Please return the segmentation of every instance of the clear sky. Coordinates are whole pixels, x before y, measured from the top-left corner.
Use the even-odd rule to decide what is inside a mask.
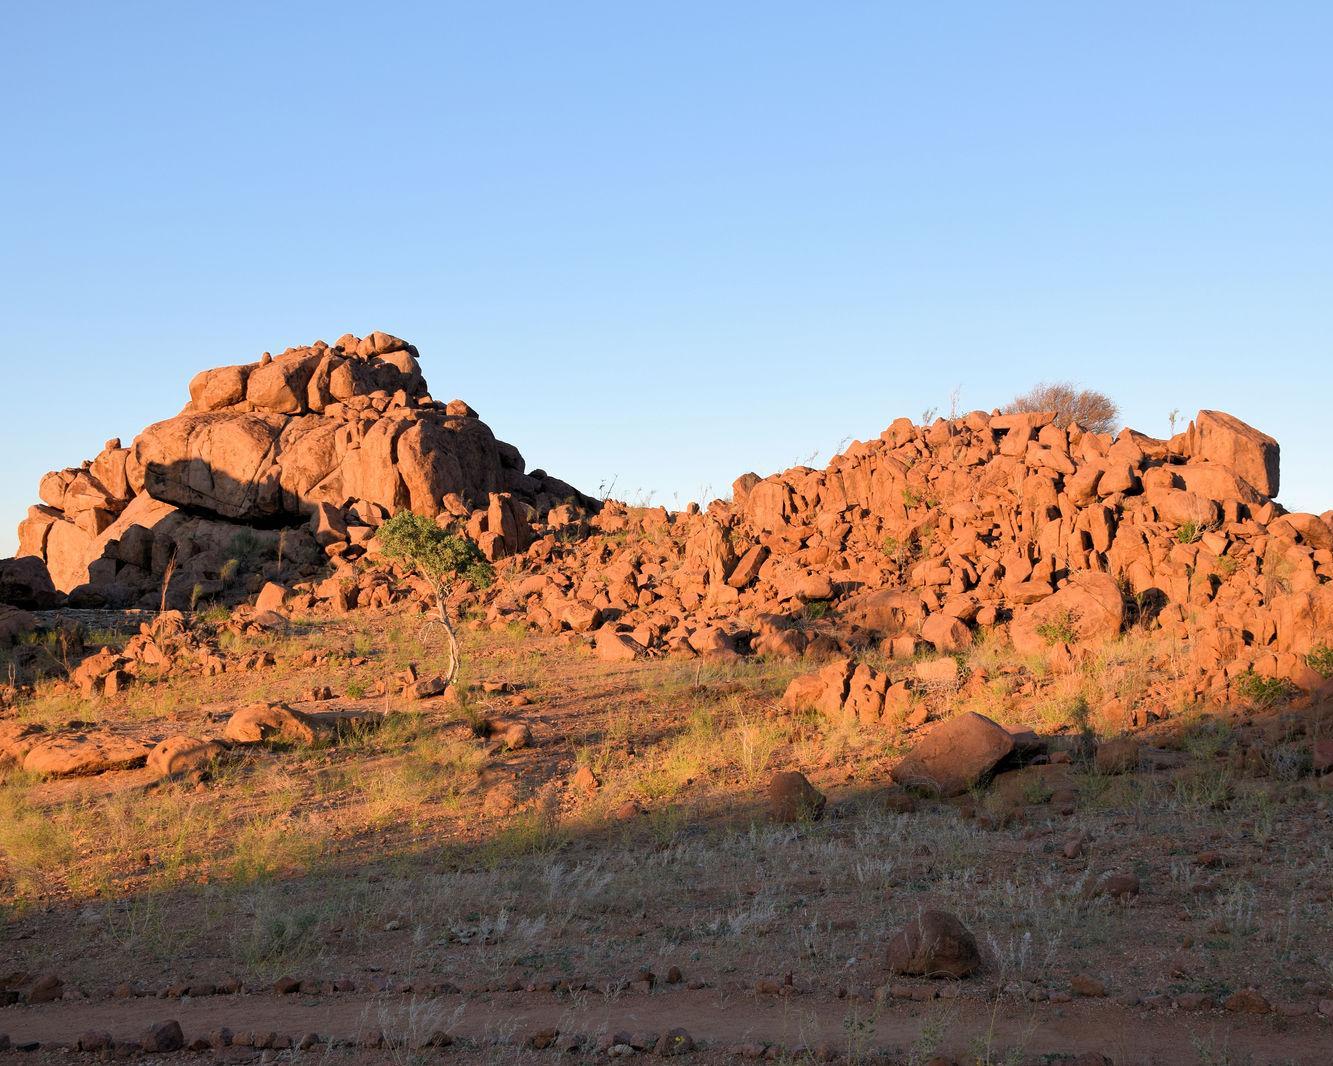
[[[1223,408],[1275,435],[1283,445],[1282,501],[1295,510],[1333,508],[1333,62],[1333,5],[1325,3],[590,3],[51,3],[8,3],[3,16],[0,308],[4,312],[0,553],[6,555],[42,472],[90,458],[103,443],[179,411],[194,371],[349,332],[383,329],[416,342],[435,397],[465,399],[530,461],[592,492],[613,478],[622,497],[650,493],[669,506],[726,490],[735,475],[828,458],[843,439],[873,437],[895,417],[943,407],[959,385],[962,409],[994,407],[1037,380],[1070,378],[1113,394],[1133,427],[1165,436],[1171,409]]]

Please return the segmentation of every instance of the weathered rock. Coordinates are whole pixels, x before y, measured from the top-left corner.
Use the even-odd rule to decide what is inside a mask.
[[[1016,613],[1010,627],[1010,635],[1016,650],[1023,654],[1039,653],[1054,645],[1065,643],[1092,644],[1112,639],[1119,633],[1124,621],[1123,595],[1115,580],[1105,573],[1081,572],[1071,576],[1067,584],[1050,596]]]
[[[595,652],[599,658],[611,661],[631,661],[643,657],[645,649],[627,634],[603,628],[597,632],[594,644]]]
[[[892,973],[939,978],[965,979],[982,965],[980,955],[974,936],[954,915],[938,910],[926,910],[903,926],[891,939],[886,949],[886,964]]]
[[[175,1052],[184,1047],[184,1037],[180,1023],[174,1020],[152,1023],[145,1031],[140,1041],[143,1051],[150,1054]]]
[[[0,762],[5,758],[20,764],[32,747],[46,737],[46,728],[40,725],[12,720],[0,720]]]
[[[769,811],[773,820],[783,825],[806,821],[815,821],[823,816],[827,799],[798,771],[776,772],[771,779],[768,788]]]
[[[169,559],[183,572],[198,557],[200,574],[182,573],[181,597],[188,596],[201,579],[214,581],[229,557],[226,541],[242,538],[271,543],[286,533],[286,559],[301,565],[319,560],[318,548],[337,541],[350,500],[362,519],[379,518],[405,507],[434,518],[452,495],[475,506],[504,501],[495,519],[509,555],[526,546],[526,510],[541,514],[571,498],[590,509],[596,503],[541,471],[526,473],[518,450],[498,440],[466,405],[441,405],[429,398],[412,347],[397,339],[368,344],[348,335],[347,344],[293,349],[270,360],[202,372],[190,382],[191,402],[181,414],[146,428],[126,449],[113,440],[89,465],[49,474],[41,484],[42,506],[34,508],[20,530],[20,553],[47,562],[55,587],[67,591],[87,583],[109,600],[134,602],[158,587]],[[271,527],[313,523],[297,535]]]
[[[945,797],[960,795],[988,776],[1014,749],[1014,741],[1010,733],[992,720],[974,712],[966,712],[940,722],[929,729],[893,771],[894,781],[901,785]]]
[[[308,714],[283,704],[256,703],[235,711],[224,727],[224,739],[237,744],[257,744],[277,741],[305,745],[334,740],[347,733],[375,728],[382,720],[377,713],[358,711],[333,711]]]
[[[38,741],[29,748],[22,761],[23,768],[28,772],[52,776],[66,776],[94,774],[112,770],[127,769],[143,765],[149,753],[148,746],[133,738],[118,736],[108,732],[62,733]]]
[[[1265,497],[1278,496],[1280,449],[1275,440],[1224,412],[1202,410],[1187,430],[1188,452],[1192,457],[1230,469]]]
[[[47,610],[58,606],[63,598],[55,589],[46,566],[41,559],[31,556],[0,560],[0,603],[28,610]]]
[[[184,735],[177,735],[159,742],[147,756],[147,768],[162,776],[172,776],[207,767],[225,752],[225,747],[217,741],[200,739]]]

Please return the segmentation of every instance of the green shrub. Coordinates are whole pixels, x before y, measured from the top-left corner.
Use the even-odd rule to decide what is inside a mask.
[[[1181,544],[1191,544],[1197,542],[1203,535],[1204,527],[1193,520],[1188,520],[1177,527],[1176,537]]]
[[[1268,678],[1258,674],[1251,668],[1237,679],[1236,688],[1237,693],[1242,699],[1258,708],[1269,708],[1290,694],[1291,682],[1281,678]]]
[[[1077,627],[1078,615],[1072,610],[1066,610],[1036,627],[1036,633],[1050,646],[1074,643],[1078,637]]]
[[[1333,678],[1333,647],[1326,643],[1322,643],[1315,646],[1305,657],[1307,665],[1325,678]]]

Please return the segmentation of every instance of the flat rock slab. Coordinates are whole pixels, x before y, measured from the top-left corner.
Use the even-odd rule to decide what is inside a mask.
[[[30,747],[23,759],[22,766],[26,771],[53,776],[94,774],[112,770],[130,769],[145,764],[150,747],[135,739],[102,732],[55,735],[39,741]]]

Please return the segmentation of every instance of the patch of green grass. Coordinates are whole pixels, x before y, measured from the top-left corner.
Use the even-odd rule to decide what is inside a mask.
[[[310,870],[319,862],[325,850],[324,834],[307,819],[292,817],[284,812],[272,817],[254,817],[242,826],[234,839],[227,867],[232,879],[241,884],[263,881],[283,873]]]
[[[1193,544],[1200,540],[1205,530],[1204,526],[1194,520],[1187,520],[1178,527],[1175,535],[1179,543],[1186,544]]]
[[[570,833],[561,826],[557,817],[546,811],[527,811],[514,816],[497,832],[481,843],[476,852],[476,858],[485,869],[495,870],[524,857],[552,854],[560,850],[568,843]]]
[[[1066,610],[1037,626],[1035,632],[1049,646],[1074,643],[1077,638],[1077,616],[1073,610]]]
[[[1333,678],[1333,646],[1326,643],[1319,643],[1306,654],[1305,659],[1308,666],[1325,678]]]
[[[1290,695],[1292,685],[1286,679],[1264,677],[1251,668],[1239,677],[1236,682],[1236,692],[1241,699],[1257,708],[1263,709],[1271,707]]]
[[[0,867],[8,871],[15,896],[25,896],[43,891],[52,878],[64,870],[78,854],[67,810],[41,811],[28,805],[24,781],[8,781],[0,791],[0,861]],[[0,895],[10,895],[4,887],[4,880],[0,877]]]

